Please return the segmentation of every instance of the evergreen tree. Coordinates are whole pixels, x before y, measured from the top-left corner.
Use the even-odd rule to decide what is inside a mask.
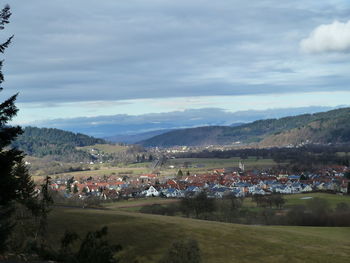
[[[307,180],[307,178],[303,173],[300,177],[301,182],[302,181]]]
[[[66,191],[67,193],[71,193],[72,189],[71,188],[71,184],[69,180],[66,185]]]
[[[78,193],[79,191],[77,184],[74,184],[73,191],[74,194]]]
[[[38,194],[35,188],[35,184],[30,175],[27,166],[22,162],[14,166],[14,170],[13,174],[17,180],[18,187],[17,196],[17,201],[26,207],[36,216],[39,214],[40,206],[39,208],[38,197],[37,199]]]
[[[18,110],[14,103],[18,94],[15,94],[1,103],[0,106],[0,252],[6,250],[6,242],[11,232],[14,223],[9,220],[14,211],[14,202],[16,201],[27,202],[27,199],[33,197],[33,186],[26,170],[21,164],[23,161],[23,155],[21,151],[10,147],[11,142],[20,134],[22,133],[22,129],[18,126],[14,127],[8,125],[8,122],[12,120],[16,115]],[[5,25],[9,23],[9,19],[11,15],[10,8],[7,4],[0,12],[0,30],[4,29]],[[10,44],[14,36],[10,36],[4,43],[0,44],[0,53],[4,53]],[[2,72],[3,61],[0,61],[0,85],[5,80]],[[0,91],[3,89],[0,86]]]
[[[85,186],[82,190],[83,193],[87,193],[88,191],[86,187]]]

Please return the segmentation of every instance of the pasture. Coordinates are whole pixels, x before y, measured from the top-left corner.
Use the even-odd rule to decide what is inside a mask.
[[[186,218],[144,214],[117,210],[103,210],[55,208],[49,218],[49,239],[56,244],[66,229],[73,230],[82,235],[89,231],[97,230],[103,226],[109,226],[109,238],[111,242],[121,244],[124,248],[124,262],[131,262],[133,256],[141,263],[156,262],[174,241],[188,237],[196,239],[199,243],[202,253],[204,263],[252,262],[346,262],[350,255],[350,228],[267,226],[250,226],[199,220]]]

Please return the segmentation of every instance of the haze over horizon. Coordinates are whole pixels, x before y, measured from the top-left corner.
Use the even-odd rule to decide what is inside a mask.
[[[183,111],[177,111],[162,113],[153,113],[138,115],[121,114],[106,116],[63,118],[33,122],[30,126],[57,128],[77,133],[82,133],[96,137],[116,140],[113,138],[121,138],[129,140],[130,135],[144,134],[147,137],[152,137],[152,131],[156,131],[157,135],[171,130],[207,126],[236,126],[258,120],[282,118],[289,116],[295,116],[309,113],[309,114],[322,112],[345,107],[331,107],[309,106],[311,107],[287,108],[282,108],[262,110],[252,110],[232,112],[217,108],[188,109]]]
[[[350,22],[349,18],[350,2],[344,0],[296,1],[288,3],[275,0],[253,1],[248,2],[220,0],[214,2],[205,0],[179,1],[136,0],[124,1],[107,0],[102,2],[77,0],[73,2],[65,0],[46,1],[42,0],[24,1],[14,0],[9,3],[13,14],[11,22],[3,33],[3,38],[14,33],[15,39],[5,55],[4,71],[6,78],[1,96],[5,97],[20,92],[17,104],[20,110],[15,122],[23,125],[37,123],[58,126],[51,120],[121,115],[142,116],[149,114],[164,114],[181,111],[216,109],[223,112],[256,111],[270,110],[308,108],[313,113],[317,107],[328,109],[347,105],[350,98],[349,84],[350,53]]]

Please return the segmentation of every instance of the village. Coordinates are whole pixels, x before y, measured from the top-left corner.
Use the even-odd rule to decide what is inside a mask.
[[[197,174],[183,173],[180,169],[176,176],[162,176],[160,172],[156,172],[137,176],[117,175],[89,177],[60,177],[52,178],[51,183],[51,189],[67,199],[74,197],[83,200],[90,197],[94,197],[103,200],[112,200],[133,198],[148,197],[180,198],[196,196],[200,192],[204,191],[209,198],[242,197],[257,195],[269,195],[274,193],[285,194],[293,194],[322,191],[343,194],[348,194],[350,180],[345,175],[349,171],[349,167],[343,166],[334,166],[321,169],[319,172],[312,174],[290,174],[280,173],[272,174],[265,171],[253,170],[244,171],[244,164],[240,163],[239,168],[233,168],[215,169],[207,173]]]

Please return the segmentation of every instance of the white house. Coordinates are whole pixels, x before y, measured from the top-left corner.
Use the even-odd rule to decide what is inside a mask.
[[[143,193],[143,195],[144,193],[146,197],[154,197],[159,196],[160,193],[152,186],[150,186],[147,191],[146,189]]]

